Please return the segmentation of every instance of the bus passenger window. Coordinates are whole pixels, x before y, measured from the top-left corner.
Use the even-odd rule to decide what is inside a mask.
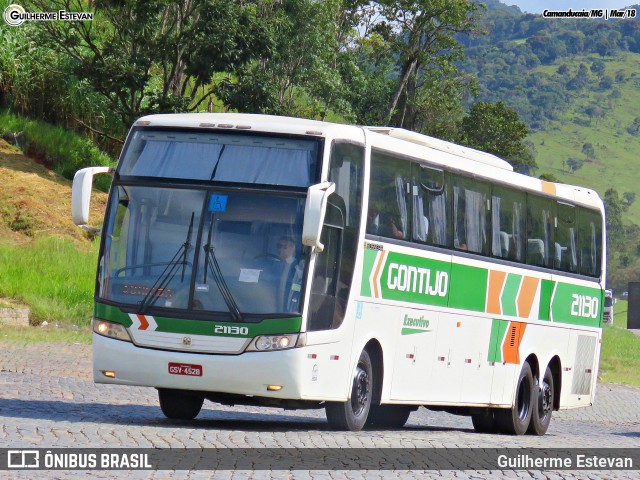
[[[410,205],[407,201],[407,193],[409,177],[410,162],[373,151],[371,165],[370,196],[367,220],[367,233],[391,238],[400,239],[410,238],[408,230],[408,222]]]
[[[580,257],[580,274],[598,277],[600,274],[600,270],[602,242],[602,220],[599,213],[600,212],[579,208],[578,236]]]
[[[487,239],[488,194],[489,190],[488,186],[473,180],[458,176],[453,176],[453,244],[456,249],[487,255],[489,243]]]
[[[556,236],[554,256],[554,265],[557,269],[569,272],[577,272],[578,266],[576,208],[571,205],[559,202],[558,205]]]
[[[524,214],[525,194],[521,192],[500,187],[494,187],[492,194],[492,256],[520,262],[524,262]]]
[[[550,199],[529,195],[527,202],[527,264],[552,268],[553,256],[551,249],[553,241],[554,202]]]
[[[445,171],[438,169],[414,164],[413,191],[413,239],[418,242],[439,246],[448,246],[450,234],[448,222],[449,189],[445,179]]]

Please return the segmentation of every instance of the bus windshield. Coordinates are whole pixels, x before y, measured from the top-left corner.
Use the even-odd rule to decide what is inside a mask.
[[[133,307],[141,314],[152,308],[176,309],[198,312],[216,312],[229,314],[231,320],[242,321],[246,314],[298,313],[306,258],[301,251],[301,233],[305,199],[299,196],[211,189],[186,189],[120,185],[115,188],[105,230],[105,247],[99,275],[99,297],[107,301]]]
[[[238,134],[166,130],[148,130],[136,129],[131,135],[119,171],[119,175],[169,178],[208,181],[214,181],[307,187],[313,184],[316,173],[319,145],[318,141],[288,137],[274,137],[252,134]]]

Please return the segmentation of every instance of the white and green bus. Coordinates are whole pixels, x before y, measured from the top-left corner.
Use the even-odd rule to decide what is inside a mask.
[[[287,408],[324,408],[331,427],[356,431],[366,427],[401,427],[418,406],[470,416],[477,431],[544,435],[554,410],[590,405],[594,398],[600,349],[605,276],[604,204],[593,190],[543,181],[514,172],[507,162],[488,154],[401,129],[350,126],[282,117],[238,114],[179,114],[146,116],[137,121],[130,132],[114,176],[102,230],[93,319],[94,379],[99,383],[156,387],[162,412],[169,418],[194,419],[206,399],[228,405],[241,404]],[[90,230],[88,215],[93,174],[109,171],[102,167],[79,170],[72,186],[74,223]]]

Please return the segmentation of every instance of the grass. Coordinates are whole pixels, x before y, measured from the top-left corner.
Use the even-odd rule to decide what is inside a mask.
[[[31,321],[38,324],[44,321],[61,323],[67,325],[88,326],[93,310],[93,300],[97,259],[97,241],[84,248],[69,240],[51,237],[38,239],[25,245],[6,244],[0,247],[0,295],[27,305],[31,308]]]
[[[115,166],[115,162],[106,154],[93,145],[90,140],[75,133],[40,121],[30,120],[8,112],[9,111],[0,112],[0,135],[11,136],[16,133],[22,132],[21,148],[31,156],[38,158],[44,163],[53,167],[57,173],[68,179],[72,179],[76,171],[87,166]],[[108,190],[110,179],[105,176],[98,176],[96,180],[96,187],[104,191]]]
[[[28,345],[36,343],[61,343],[65,344],[72,343],[77,343],[87,345],[91,344],[92,334],[89,327],[70,328],[65,326],[57,326],[51,325],[36,327],[19,327],[0,325],[0,342],[4,342],[21,345]]]
[[[600,363],[600,371],[599,380],[602,382],[619,383],[640,386],[640,351],[640,337],[627,330],[627,301],[618,301],[614,306],[614,325],[605,325],[603,329],[603,339]]]

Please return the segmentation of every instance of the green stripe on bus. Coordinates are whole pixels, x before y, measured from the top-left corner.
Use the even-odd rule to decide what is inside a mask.
[[[492,322],[491,334],[487,360],[490,362],[502,363],[502,345],[504,337],[506,333],[509,322],[505,320],[500,320],[494,319]]]
[[[551,313],[554,322],[560,322],[569,324],[596,327],[600,327],[603,307],[601,299],[602,294],[600,289],[579,286],[558,282],[551,306]]]
[[[486,296],[488,281],[488,270],[486,269],[459,264],[451,264],[451,279],[449,289],[449,307],[473,311],[484,312],[486,303]]]
[[[251,338],[258,335],[296,333],[300,332],[302,323],[302,317],[284,318],[274,318],[264,319],[258,323],[217,322],[206,320],[195,320],[153,316],[157,326],[156,332],[179,333],[199,335],[243,337]],[[95,303],[95,318],[116,322],[131,328],[132,322],[127,313],[123,312],[120,308],[99,303]],[[214,332],[216,326],[239,327],[246,327],[248,333],[244,335],[218,333]]]
[[[301,317],[290,318],[270,319],[265,319],[258,323],[218,322],[167,318],[161,317],[154,317],[158,326],[156,330],[160,332],[231,337],[242,337],[251,338],[258,335],[296,333],[300,332],[301,322]],[[247,334],[236,334],[214,333],[215,326],[236,327],[247,327]]]
[[[484,313],[486,309],[489,269],[397,253],[390,251],[386,257],[384,266],[378,274],[381,290],[380,295],[381,299],[401,301],[424,305],[439,306]],[[542,320],[594,327],[601,325],[603,302],[601,288],[585,287],[563,282],[541,279],[540,287],[538,319]],[[503,315],[517,318],[518,293],[524,277],[522,274],[508,273],[500,299]],[[366,249],[364,257],[361,294],[368,297],[373,297],[369,280],[376,267],[377,251]]]
[[[106,320],[122,324],[123,325],[128,328],[133,324],[127,313],[123,312],[120,308],[113,306],[100,303],[96,302],[94,306],[94,316],[99,319]]]
[[[389,252],[380,278],[382,298],[394,300],[438,306],[447,306],[447,291],[451,290],[449,283],[449,271],[452,263],[407,255],[394,252]]]
[[[503,315],[513,316],[517,316],[517,307],[516,305],[518,293],[523,277],[520,275],[510,273],[507,276],[503,291],[501,298],[502,311]]]
[[[542,320],[549,321],[551,317],[550,316],[551,299],[555,285],[555,282],[548,280],[542,280],[541,284],[541,288],[539,310],[539,319]]]

